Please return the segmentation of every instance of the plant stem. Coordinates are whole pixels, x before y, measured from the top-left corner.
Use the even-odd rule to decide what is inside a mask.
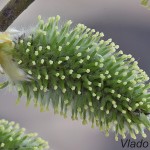
[[[36,0],[10,0],[6,5],[0,12],[0,31],[5,31],[14,21],[31,3],[35,1]]]

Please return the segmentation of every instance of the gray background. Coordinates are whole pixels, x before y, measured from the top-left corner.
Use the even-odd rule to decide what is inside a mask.
[[[90,28],[94,28],[105,33],[105,38],[112,38],[115,43],[119,44],[121,49],[127,54],[131,54],[138,60],[140,67],[146,71],[150,76],[150,61],[149,57],[150,53],[150,11],[140,5],[140,0],[72,0],[36,0],[25,12],[21,14],[19,18],[14,22],[12,26],[18,29],[27,29],[34,26],[37,21],[37,17],[40,13],[45,20],[50,16],[60,15],[63,21],[70,19],[75,23],[83,23]],[[15,91],[8,92],[8,88],[0,91],[0,118],[4,118],[10,120],[20,123],[21,126],[26,128],[28,132],[38,132],[40,136],[49,141],[50,146],[55,150],[113,150],[111,149],[121,150],[122,148],[120,142],[115,142],[113,132],[107,139],[103,133],[102,133],[97,129],[91,129],[90,125],[84,126],[81,123],[81,121],[72,121],[70,118],[66,119],[57,115],[53,115],[53,109],[49,112],[40,113],[39,108],[33,109],[33,104],[26,108],[25,103],[25,99],[23,99],[19,105],[15,105],[15,100],[17,96]],[[0,9],[4,6],[7,0],[0,0]],[[148,132],[148,136],[145,140],[150,141],[150,133]],[[140,135],[137,139],[141,139]]]

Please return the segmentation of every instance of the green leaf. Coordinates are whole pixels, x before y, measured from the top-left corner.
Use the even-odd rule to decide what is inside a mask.
[[[9,83],[8,81],[6,82],[0,83],[0,89],[2,89],[6,87]]]

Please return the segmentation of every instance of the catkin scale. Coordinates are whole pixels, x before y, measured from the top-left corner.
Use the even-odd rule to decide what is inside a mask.
[[[17,64],[13,61],[12,54],[11,55],[13,48],[14,50],[14,43],[11,38],[10,34],[6,32],[0,32],[0,64],[4,71],[9,77],[12,81],[18,81],[27,80],[27,78],[23,72],[18,68]]]
[[[118,140],[118,133],[124,137],[128,131],[132,138],[136,138],[135,133],[140,132],[144,138],[145,136],[144,129],[150,129],[150,122],[148,116],[144,114],[150,112],[150,104],[149,83],[145,83],[149,80],[148,76],[143,70],[138,67],[138,64],[131,55],[127,55],[120,51],[116,50],[120,47],[109,39],[106,41],[102,40],[103,34],[90,29],[82,24],[78,24],[75,28],[71,29],[70,26],[72,22],[70,20],[61,26],[59,24],[60,16],[50,18],[46,24],[39,16],[39,22],[38,26],[29,37],[27,37],[18,40],[15,44],[12,57],[18,63],[19,67],[27,74],[34,78],[29,82],[24,81],[15,83],[18,91],[18,101],[20,101],[21,96],[26,95],[28,105],[33,98],[36,106],[40,103],[41,111],[48,109],[50,104],[54,107],[55,113],[59,113],[65,117],[67,116],[68,109],[71,108],[72,116],[73,121],[79,117],[83,120],[83,124],[87,124],[88,121],[92,122],[92,126],[97,126],[108,135],[108,131],[113,128],[116,133],[115,139]],[[135,112],[140,111],[140,116]]]

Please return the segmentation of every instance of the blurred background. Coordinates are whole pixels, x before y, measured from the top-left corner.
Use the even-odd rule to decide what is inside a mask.
[[[105,39],[112,38],[115,43],[119,44],[121,49],[127,54],[132,54],[136,59],[139,63],[140,67],[146,71],[150,75],[150,11],[140,5],[140,0],[95,0],[36,0],[26,11],[21,14],[18,18],[11,26],[20,29],[27,29],[36,25],[37,17],[40,13],[45,20],[49,17],[52,16],[60,15],[63,22],[70,19],[74,22],[74,26],[77,23],[82,23],[89,27],[105,33]],[[27,108],[25,104],[25,99],[23,98],[20,104],[16,106],[15,102],[17,95],[15,91],[8,92],[6,88],[5,90],[0,90],[0,118],[4,118],[10,120],[20,123],[21,126],[26,128],[28,132],[38,132],[41,137],[48,141],[50,145],[53,150],[113,150],[111,149],[119,150],[123,149],[120,141],[115,143],[114,137],[114,133],[111,133],[107,139],[105,135],[96,128],[92,130],[90,125],[83,126],[80,120],[78,121],[72,121],[70,118],[66,119],[58,115],[54,115],[52,108],[50,112],[40,113],[39,108],[34,109],[33,105],[31,105]],[[0,0],[0,9],[9,1],[7,0]],[[147,131],[148,136],[145,140],[150,142],[150,133]],[[143,139],[140,135],[136,141]]]

